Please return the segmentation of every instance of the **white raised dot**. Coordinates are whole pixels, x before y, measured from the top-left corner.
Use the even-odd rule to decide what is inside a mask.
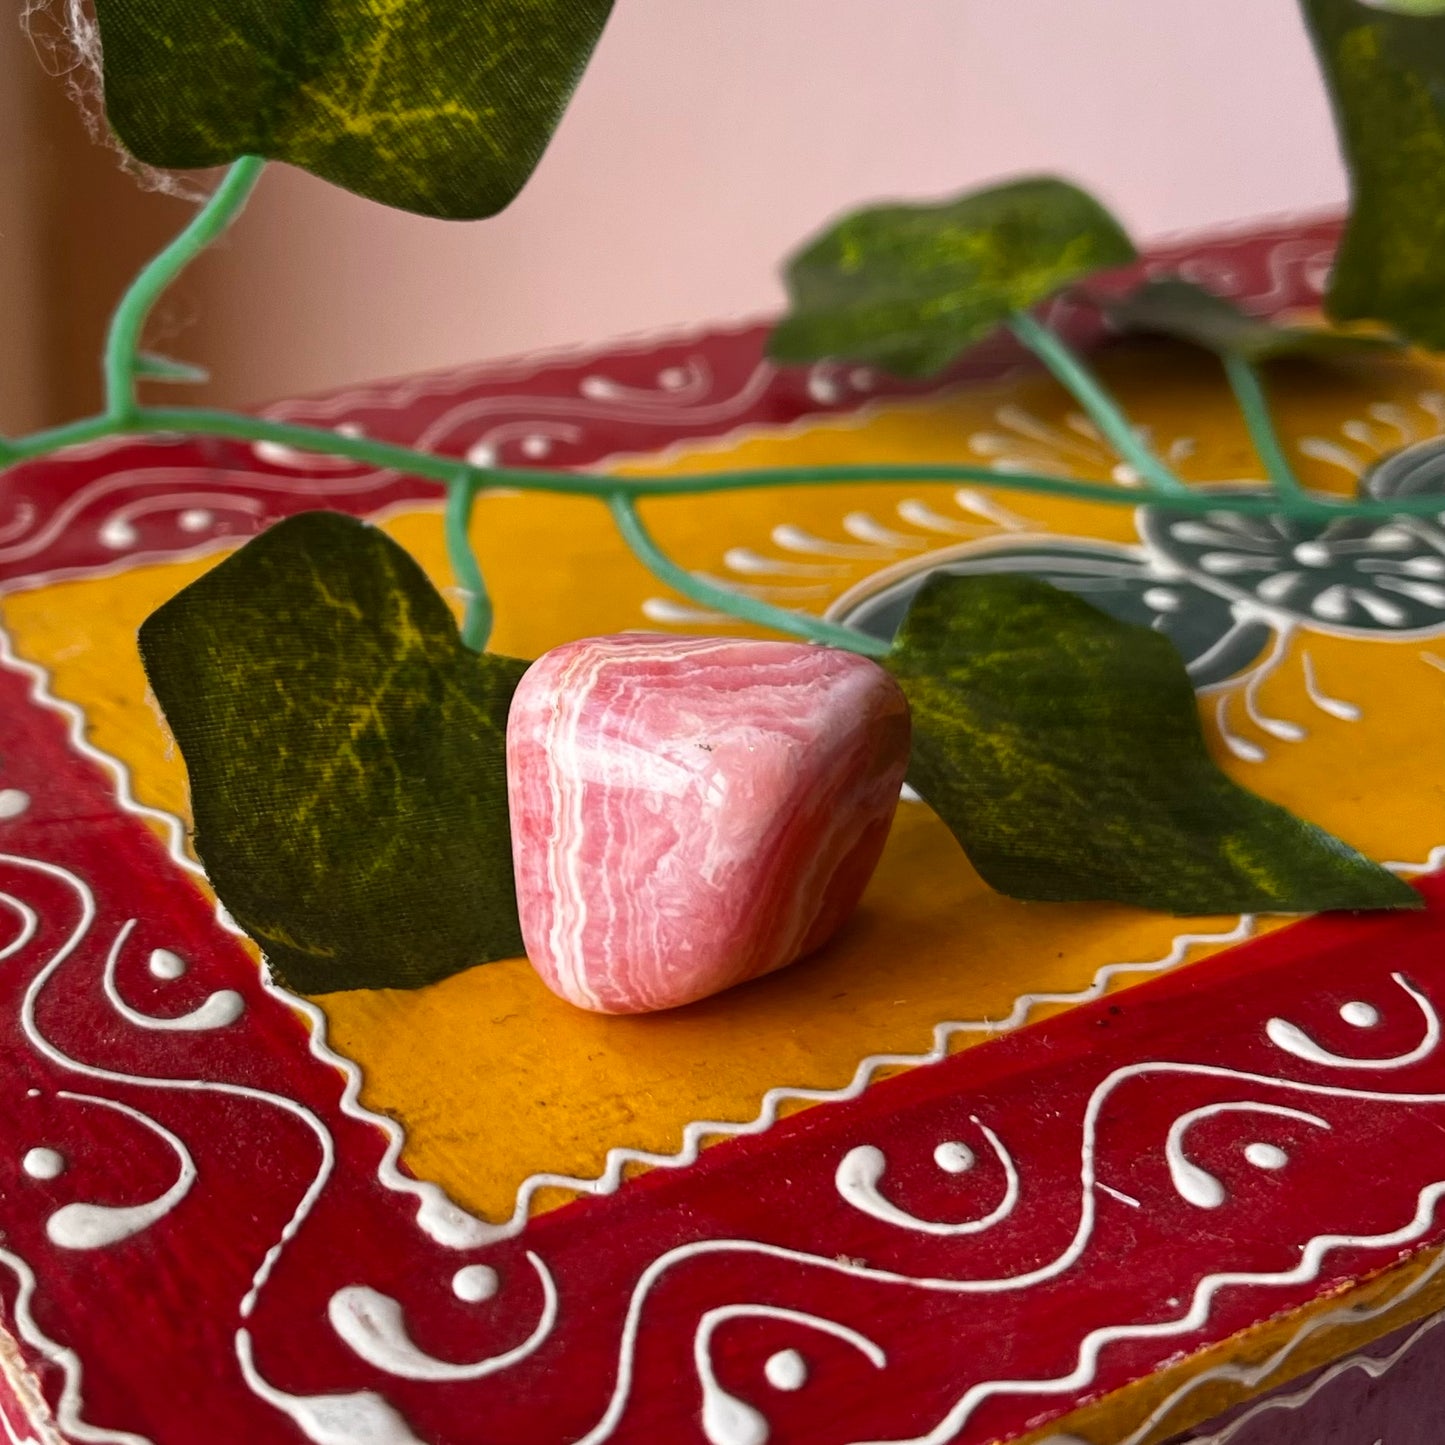
[[[1299,582],[1302,574],[1297,571],[1286,571],[1280,573],[1276,573],[1260,581],[1255,589],[1260,598],[1268,602],[1277,603],[1282,601]]]
[[[99,530],[98,537],[102,544],[110,550],[120,550],[135,543],[138,539],[138,534],[128,519],[122,516],[108,518]]]
[[[1441,579],[1445,577],[1445,559],[1433,556],[1411,557],[1399,563],[1376,564],[1377,569],[1382,570],[1392,566],[1409,576]]]
[[[175,953],[167,949],[157,948],[150,955],[148,967],[152,975],[158,979],[172,981],[179,978],[186,972],[187,966],[185,960]]]
[[[1378,1024],[1380,1017],[1378,1010],[1371,1005],[1362,1001],[1351,1001],[1344,1004],[1339,1010],[1340,1016],[1345,1022],[1356,1028],[1371,1028]]]
[[[1155,611],[1164,612],[1173,612],[1178,610],[1182,604],[1178,593],[1167,588],[1155,587],[1146,590],[1143,595],[1144,602]]]
[[[771,1385],[780,1390],[795,1391],[806,1382],[808,1373],[806,1362],[798,1351],[790,1348],[773,1354],[765,1363],[764,1369],[765,1377]]]
[[[7,788],[0,791],[0,820],[8,820],[20,816],[29,806],[30,796],[20,789]]]
[[[499,1278],[496,1271],[489,1266],[476,1264],[463,1267],[452,1278],[452,1291],[457,1298],[468,1303],[477,1303],[493,1298],[499,1286]]]
[[[195,508],[181,511],[177,518],[177,523],[180,530],[190,533],[196,533],[206,530],[214,521],[213,513],[205,509]]]
[[[525,436],[521,443],[521,449],[526,458],[537,459],[547,456],[551,449],[551,440],[545,436],[538,434]]]
[[[1323,567],[1329,565],[1332,559],[1332,555],[1327,545],[1319,541],[1308,541],[1298,544],[1293,551],[1294,559],[1303,566],[1312,567]]]
[[[688,372],[682,367],[669,367],[658,374],[658,382],[661,388],[667,390],[677,390],[686,385],[688,378]]]
[[[27,1175],[38,1180],[51,1180],[63,1173],[65,1166],[65,1159],[58,1151],[47,1147],[37,1147],[29,1150],[23,1158],[22,1167]]]
[[[938,1145],[934,1152],[935,1163],[941,1170],[953,1174],[960,1174],[970,1169],[974,1162],[974,1153],[967,1145],[957,1141],[947,1141]]]
[[[1288,1163],[1288,1154],[1277,1146],[1260,1142],[1254,1142],[1245,1147],[1244,1156],[1248,1162],[1258,1168],[1272,1171],[1282,1169]]]
[[[1201,554],[1199,561],[1201,567],[1210,574],[1219,576],[1236,575],[1253,571],[1270,571],[1276,564],[1270,558],[1235,552],[1214,551]]]
[[[1316,615],[1328,621],[1342,621],[1348,617],[1350,610],[1349,589],[1337,584],[1327,588],[1316,597],[1311,605],[1311,611]]]

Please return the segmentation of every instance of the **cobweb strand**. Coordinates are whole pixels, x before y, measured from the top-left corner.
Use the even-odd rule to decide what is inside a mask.
[[[193,202],[202,202],[207,195],[206,188],[191,178],[137,161],[118,141],[105,119],[101,36],[98,24],[88,0],[21,0],[20,23],[45,71],[63,84],[93,140],[114,152],[122,168],[144,188]]]

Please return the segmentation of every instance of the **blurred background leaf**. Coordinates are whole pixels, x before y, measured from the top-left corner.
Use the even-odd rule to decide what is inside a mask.
[[[784,270],[791,309],[770,336],[769,351],[774,358],[791,364],[839,357],[864,362],[904,378],[933,375],[1014,313],[1028,309],[1065,286],[1095,272],[1129,263],[1136,253],[1121,225],[1098,201],[1067,181],[1041,176],[973,192],[942,203],[869,207],[844,217],[793,256]]]
[[[1387,334],[1375,335],[1313,327],[1277,324],[1244,312],[1232,302],[1182,278],[1167,277],[1146,282],[1130,294],[1105,304],[1110,318],[1123,331],[1163,335],[1191,343],[1222,355],[1235,355],[1255,363],[1285,358],[1331,359],[1370,354],[1399,347],[1400,341]]]
[[[1386,322],[1411,340],[1433,348],[1445,347],[1445,14],[1439,4],[1380,5],[1354,0],[1301,0],[1331,95],[1340,139],[1351,177],[1352,208],[1327,295],[1327,311],[1336,320],[1372,319]]]

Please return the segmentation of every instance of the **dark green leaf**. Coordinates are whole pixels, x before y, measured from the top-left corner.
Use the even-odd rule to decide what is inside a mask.
[[[785,271],[791,310],[770,336],[769,354],[787,363],[839,358],[859,360],[904,377],[935,374],[1014,312],[1029,308],[1063,287],[1094,272],[1128,263],[1136,253],[1120,225],[1098,201],[1063,180],[1045,177],[1024,180],[931,205],[889,205],[862,210],[843,218],[790,260]]]
[[[1147,282],[1128,296],[1106,305],[1111,318],[1122,330],[1167,335],[1222,354],[1234,354],[1256,363],[1287,357],[1335,358],[1366,354],[1400,346],[1393,337],[1356,334],[1311,327],[1277,325],[1245,313],[1229,301],[1197,285],[1176,277]]]
[[[1167,640],[1150,630],[1116,621],[1079,599],[1032,578],[937,575],[920,591],[887,662],[911,700],[915,750],[908,780],[948,824],[987,883],[1010,896],[1042,900],[1106,899],[1184,914],[1420,906],[1415,890],[1331,836],[1235,785],[1210,760],[1200,730],[1196,701],[1182,662]]]
[[[107,115],[122,143],[147,164],[169,168],[213,166],[249,153],[285,160],[386,205],[451,219],[492,215],[510,203],[535,168],[597,42],[613,0],[174,0],[95,0],[103,44]]]
[[[1327,298],[1328,312],[1337,320],[1372,319],[1387,322],[1408,339],[1433,347],[1445,347],[1445,18],[1394,13],[1356,0],[1302,0],[1331,93],[1343,150],[1352,179],[1352,209]]]
[[[307,994],[359,987],[413,987],[522,950],[515,902],[506,798],[504,732],[511,695],[527,664],[463,649],[448,608],[412,559],[384,534],[351,518],[324,512],[299,515],[271,528],[162,606],[143,624],[139,640],[148,677],[187,764],[198,854],[218,895],[288,986]]]

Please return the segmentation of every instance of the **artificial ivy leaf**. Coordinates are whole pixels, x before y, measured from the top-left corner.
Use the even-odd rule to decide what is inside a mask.
[[[386,205],[456,220],[492,215],[510,203],[535,168],[598,40],[613,0],[186,0],[95,0],[102,41],[107,116],[124,145],[144,163],[167,168],[210,167],[249,153],[284,160]]]
[[[850,213],[788,261],[785,276],[792,309],[770,335],[769,354],[783,362],[807,362],[828,358],[855,359],[901,376],[917,377],[935,374],[1015,312],[1029,308],[1065,286],[1099,270],[1129,263],[1136,252],[1120,225],[1098,201],[1066,181],[1045,177],[1023,180],[931,205],[890,204]]]
[[[1222,355],[1233,354],[1255,363],[1290,357],[1328,358],[1353,356],[1399,347],[1399,341],[1387,335],[1367,335],[1313,327],[1283,326],[1249,315],[1224,298],[1181,278],[1165,278],[1146,282],[1129,295],[1106,304],[1111,319],[1123,330],[1165,335],[1206,348]]]
[[[1302,0],[1332,97],[1337,125],[1352,184],[1352,209],[1328,291],[1327,310],[1335,320],[1372,319],[1385,321],[1409,339],[1437,348],[1445,345],[1445,125],[1445,18],[1431,13],[1403,14],[1357,0]]]
[[[919,592],[886,662],[908,695],[914,718],[914,749],[909,781],[947,823],[986,882],[1010,896],[1039,900],[1110,900],[1183,914],[1421,906],[1416,891],[1338,840],[1231,782],[1211,761],[1201,735],[1196,700],[1182,662],[1167,640],[1149,629],[1118,622],[1076,597],[1028,577],[938,575]]]
[[[414,561],[383,533],[349,517],[319,511],[295,516],[272,527],[158,609],[140,628],[140,647],[149,679],[187,764],[198,854],[218,895],[288,987],[310,994],[361,987],[413,987],[523,950],[516,911],[506,797],[504,735],[510,698],[527,664],[463,649],[448,608]]]
[[[1034,541],[978,546],[929,570],[906,575],[860,602],[846,617],[847,625],[891,643],[918,593],[935,571],[957,576],[1025,575],[1083,597],[1094,606],[1120,620],[1146,626],[1168,638],[1184,660],[1192,686],[1200,688],[1226,680],[1256,660],[1274,637],[1270,627],[1256,616],[1236,612],[1232,600],[1196,582],[1191,575],[1174,566],[1167,571],[1144,548],[1056,537]]]

